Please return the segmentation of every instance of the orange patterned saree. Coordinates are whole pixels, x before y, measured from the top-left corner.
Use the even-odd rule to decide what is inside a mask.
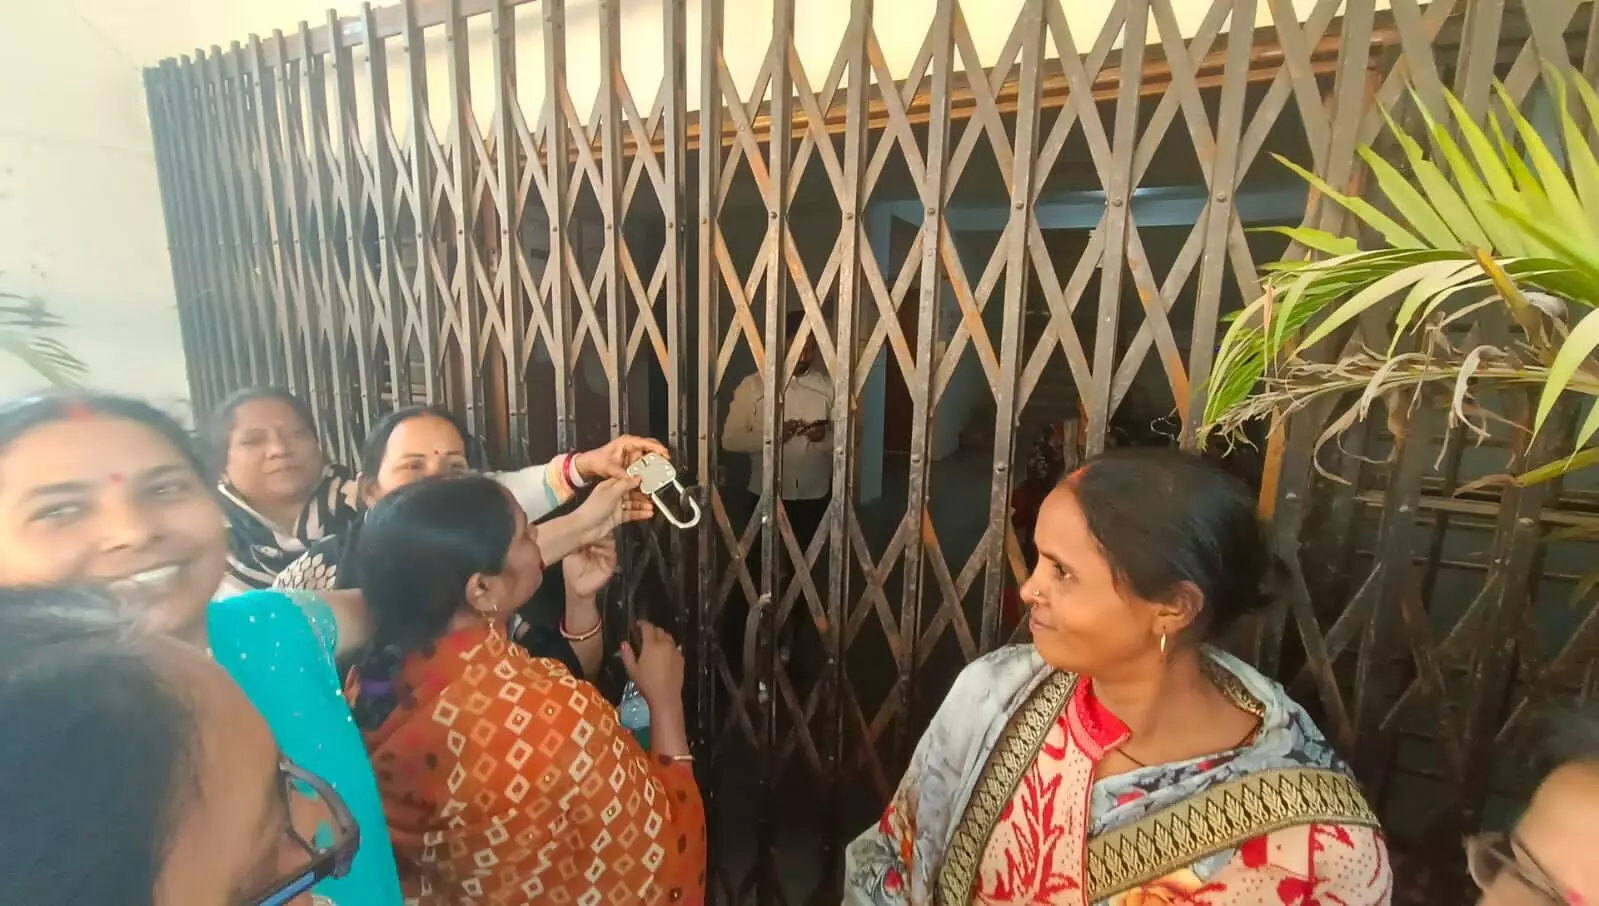
[[[397,680],[401,703],[376,731],[366,734],[408,902],[422,904],[697,904],[705,901],[705,813],[691,768],[646,755],[599,692],[555,661],[533,658],[482,628],[447,635],[430,656],[409,658]]]

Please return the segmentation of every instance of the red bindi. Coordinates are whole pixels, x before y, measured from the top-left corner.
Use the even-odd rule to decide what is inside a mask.
[[[66,417],[70,420],[76,421],[93,418],[95,414],[93,410],[81,400],[73,400],[67,403],[66,410]]]
[[[112,484],[120,484],[123,480],[123,475],[120,473],[110,473],[109,479]]]

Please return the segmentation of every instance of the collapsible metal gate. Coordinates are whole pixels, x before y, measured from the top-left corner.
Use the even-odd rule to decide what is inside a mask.
[[[1575,0],[1395,0],[1379,11],[1373,0],[898,0],[763,0],[753,35],[747,7],[718,0],[416,0],[164,62],[146,75],[191,385],[201,411],[243,384],[284,384],[314,403],[329,449],[348,457],[377,413],[424,399],[456,407],[499,465],[515,465],[622,431],[660,433],[700,490],[707,517],[695,532],[639,531],[616,605],[667,617],[690,643],[697,743],[713,817],[712,896],[720,901],[835,901],[842,844],[883,801],[958,665],[1012,637],[1003,601],[1026,568],[1007,516],[1013,480],[1027,453],[1017,426],[1063,386],[1083,418],[1086,451],[1098,451],[1146,372],[1187,443],[1226,301],[1252,298],[1262,254],[1246,233],[1240,194],[1280,177],[1263,152],[1288,147],[1334,185],[1360,190],[1357,144],[1378,138],[1381,106],[1408,115],[1407,84],[1433,102],[1447,83],[1480,115],[1499,76],[1516,99],[1536,90],[1539,58],[1571,60],[1594,76],[1593,5]],[[1272,438],[1264,463],[1265,509],[1304,580],[1258,630],[1255,657],[1315,706],[1336,742],[1355,754],[1400,840],[1450,840],[1421,854],[1438,866],[1496,789],[1494,751],[1538,704],[1591,682],[1590,618],[1550,648],[1527,641],[1549,513],[1559,502],[1542,490],[1513,491],[1474,510],[1448,496],[1461,479],[1457,452],[1442,482],[1427,477],[1436,439],[1402,441],[1391,464],[1341,460],[1350,487],[1315,484],[1310,463],[1315,424]],[[832,390],[832,504],[807,550],[790,527],[772,457],[757,477],[760,505],[743,505],[717,440],[737,371],[752,371],[773,401],[811,336]],[[1473,605],[1443,624],[1413,578],[1446,563],[1442,541],[1477,526],[1492,537]],[[1171,155],[1182,158],[1197,212],[1159,262],[1139,205],[1149,186],[1169,186]],[[988,464],[970,477],[936,462],[953,385],[978,388],[963,445]],[[1387,781],[1409,771],[1441,785],[1419,821]],[[1042,212],[1057,197],[1098,199],[1073,240]],[[971,205],[987,206],[975,259],[956,238]],[[972,486],[969,538],[953,544],[954,498]],[[659,54],[658,81],[628,84],[629,58]],[[1434,748],[1426,769],[1408,768],[1403,747],[1418,737]],[[763,410],[764,449],[779,443],[784,411]],[[815,22],[832,18],[840,41],[818,56]],[[597,72],[596,99],[573,95],[578,71]],[[800,337],[784,337],[790,307],[806,315]],[[1312,204],[1310,220],[1338,227],[1336,211]],[[759,56],[753,80],[728,59]]]

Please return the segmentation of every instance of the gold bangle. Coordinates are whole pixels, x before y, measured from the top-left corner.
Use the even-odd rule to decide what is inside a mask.
[[[588,631],[578,634],[571,633],[567,629],[563,619],[559,626],[559,631],[562,637],[570,642],[582,642],[590,640],[599,634],[603,627],[603,617],[598,618],[595,625]]]
[[[695,757],[691,754],[682,754],[680,755],[660,755],[658,756],[663,763],[671,764],[686,763],[692,763]]]

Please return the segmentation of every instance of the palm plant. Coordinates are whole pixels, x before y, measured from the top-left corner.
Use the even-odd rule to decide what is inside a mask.
[[[0,290],[0,351],[15,357],[52,384],[58,386],[76,386],[86,371],[86,366],[65,345],[45,332],[64,326],[64,322],[50,311],[36,298]]]
[[[1359,149],[1394,217],[1361,198],[1344,195],[1313,174],[1287,160],[1278,159],[1380,237],[1380,246],[1362,248],[1355,238],[1306,227],[1277,229],[1312,252],[1311,259],[1270,265],[1262,296],[1236,315],[1221,344],[1207,391],[1202,437],[1238,437],[1245,425],[1263,417],[1282,417],[1321,399],[1336,398],[1342,405],[1322,437],[1323,443],[1365,416],[1376,398],[1446,399],[1452,421],[1485,438],[1495,417],[1480,401],[1486,390],[1520,389],[1538,394],[1530,431],[1543,429],[1562,393],[1593,398],[1569,457],[1516,479],[1523,484],[1548,479],[1572,468],[1599,462],[1599,447],[1586,446],[1599,430],[1599,237],[1599,162],[1573,110],[1572,90],[1590,122],[1599,123],[1599,97],[1579,74],[1550,69],[1546,78],[1558,107],[1564,164],[1500,85],[1496,87],[1511,128],[1492,115],[1480,126],[1455,97],[1446,93],[1447,111],[1432,111],[1417,98],[1421,118],[1438,158],[1390,118],[1387,124],[1410,170],[1408,176],[1367,146]],[[1313,361],[1307,351],[1323,341],[1343,339],[1356,321],[1381,324],[1388,335],[1348,345],[1329,361]],[[1508,331],[1472,331],[1467,345],[1452,338],[1488,316],[1507,322]]]

